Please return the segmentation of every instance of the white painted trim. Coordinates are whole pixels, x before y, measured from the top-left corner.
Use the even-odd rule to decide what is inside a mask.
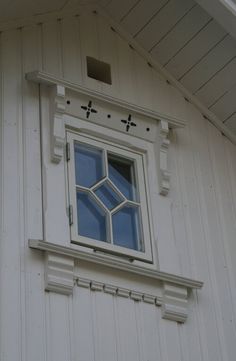
[[[159,130],[159,134],[158,145],[159,148],[157,154],[159,154],[159,165],[158,170],[159,172],[158,177],[159,189],[159,193],[162,195],[167,195],[169,191],[170,187],[170,173],[168,169],[168,151],[170,142],[168,138],[169,131],[168,122],[161,120],[163,121],[160,121],[158,126]]]
[[[121,270],[159,281],[167,282],[176,285],[189,288],[190,289],[199,289],[203,287],[203,282],[184,277],[174,274],[172,274],[156,270],[146,269],[140,266],[131,264],[130,262],[122,259],[116,259],[105,254],[98,254],[97,252],[89,253],[85,251],[71,247],[67,247],[52,243],[40,240],[30,239],[29,242],[29,246],[30,248],[54,253],[65,256],[68,256],[78,260],[88,261],[89,262],[98,264],[115,269]]]
[[[65,87],[60,85],[56,85],[50,88],[51,92],[50,97],[51,95],[50,108],[51,115],[50,128],[50,134],[51,142],[50,140],[51,152],[51,158],[52,162],[59,163],[63,157],[65,142],[65,128],[63,116],[65,112]]]
[[[184,127],[186,124],[186,120],[168,116],[165,114],[154,111],[147,108],[137,106],[137,105],[124,101],[88,88],[79,85],[54,76],[50,74],[44,72],[38,71],[34,71],[26,74],[26,79],[40,84],[53,85],[62,86],[66,88],[74,91],[94,98],[98,100],[103,101],[129,111],[138,113],[138,114],[157,120],[164,120],[168,122],[170,127]]]
[[[90,288],[93,291],[109,293],[114,296],[125,297],[137,302],[141,301],[162,307],[162,318],[179,322],[185,322],[188,315],[188,298],[189,290],[202,288],[202,282],[172,274],[155,270],[148,270],[141,267],[130,264],[121,260],[117,261],[105,255],[89,253],[80,250],[76,250],[70,247],[66,247],[39,240],[30,240],[29,242],[29,247],[38,250],[45,251],[45,260],[46,264],[45,271],[45,290],[60,293],[66,295],[72,295],[74,285],[86,288]],[[79,274],[75,274],[74,265],[75,260],[84,261],[99,264],[106,267],[128,272],[151,279],[155,281],[155,289],[150,289],[152,293],[147,293],[147,288],[141,283],[136,285],[136,289],[132,289],[132,284],[126,288],[118,284],[114,285],[102,280],[99,281],[92,279],[81,277],[79,267],[77,267]],[[162,296],[158,295],[162,288]]]

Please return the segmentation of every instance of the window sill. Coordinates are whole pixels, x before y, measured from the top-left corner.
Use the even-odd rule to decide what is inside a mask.
[[[85,251],[59,245],[40,240],[29,239],[29,248],[40,250],[45,252],[46,258],[45,277],[46,283],[45,288],[46,290],[68,295],[72,294],[74,285],[91,288],[93,290],[102,291],[114,294],[118,296],[129,297],[136,301],[142,301],[155,304],[162,307],[162,318],[184,323],[187,318],[187,308],[189,291],[195,289],[199,289],[203,286],[203,282],[173,274],[168,273],[156,270],[147,269],[140,266],[131,264],[127,261],[120,259],[116,259],[107,255],[94,252],[89,253]],[[108,276],[114,269],[118,275],[115,282],[113,277],[94,280],[84,276],[83,268],[77,267],[79,274],[76,274],[74,264],[76,260],[83,264],[87,263],[102,267],[102,274],[106,268]],[[119,271],[125,271],[131,278],[131,284],[119,285]],[[138,282],[132,283],[132,275],[138,275]],[[142,284],[146,285],[143,288]]]

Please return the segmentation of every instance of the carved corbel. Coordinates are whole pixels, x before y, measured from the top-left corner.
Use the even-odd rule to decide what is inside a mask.
[[[160,120],[159,125],[159,133],[158,146],[159,148],[157,153],[159,158],[159,164],[158,168],[159,172],[158,176],[159,188],[159,193],[164,196],[168,194],[170,187],[170,173],[168,170],[168,153],[169,143],[170,143],[168,138],[169,130],[168,122],[163,120]]]
[[[162,318],[175,321],[184,323],[186,321],[188,314],[187,305],[188,307],[188,292],[187,287],[180,286],[169,283],[164,283],[163,287],[162,308]]]
[[[50,252],[45,252],[45,290],[49,291],[53,291],[62,294],[69,295],[73,293],[74,281],[74,258],[69,256],[62,255]]]
[[[64,121],[63,116],[65,112],[65,87],[60,85],[55,85],[51,87],[51,107],[50,111],[51,115],[50,118],[51,148],[51,158],[52,162],[56,163],[60,162],[63,156],[65,141],[65,132]]]

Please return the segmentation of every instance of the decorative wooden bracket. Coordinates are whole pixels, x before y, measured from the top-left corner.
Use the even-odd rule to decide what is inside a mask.
[[[158,125],[159,129],[159,138],[157,143],[159,148],[158,150],[159,160],[159,173],[158,177],[159,187],[159,193],[164,196],[168,194],[170,187],[170,173],[168,170],[168,151],[169,145],[170,143],[168,138],[169,130],[169,126],[167,121],[163,120],[161,120]]]
[[[51,158],[52,162],[59,163],[63,156],[65,141],[65,128],[64,123],[63,116],[65,112],[65,87],[60,85],[55,85],[51,87],[51,106],[50,110],[51,118],[50,126],[51,136]]]
[[[50,252],[45,252],[45,290],[49,291],[53,291],[59,293],[67,295],[72,294],[74,285],[74,258],[67,256],[54,253]]]
[[[186,287],[176,285],[169,283],[164,283],[163,288],[162,311],[162,317],[165,319],[174,320],[178,322],[185,322],[187,318],[188,314],[187,305],[188,307],[188,291]]]

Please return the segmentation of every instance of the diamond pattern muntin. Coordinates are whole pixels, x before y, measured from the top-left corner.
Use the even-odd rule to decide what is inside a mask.
[[[120,196],[112,187],[107,180],[104,183],[97,188],[94,192],[97,196],[108,209],[111,210],[120,204],[123,200]]]

